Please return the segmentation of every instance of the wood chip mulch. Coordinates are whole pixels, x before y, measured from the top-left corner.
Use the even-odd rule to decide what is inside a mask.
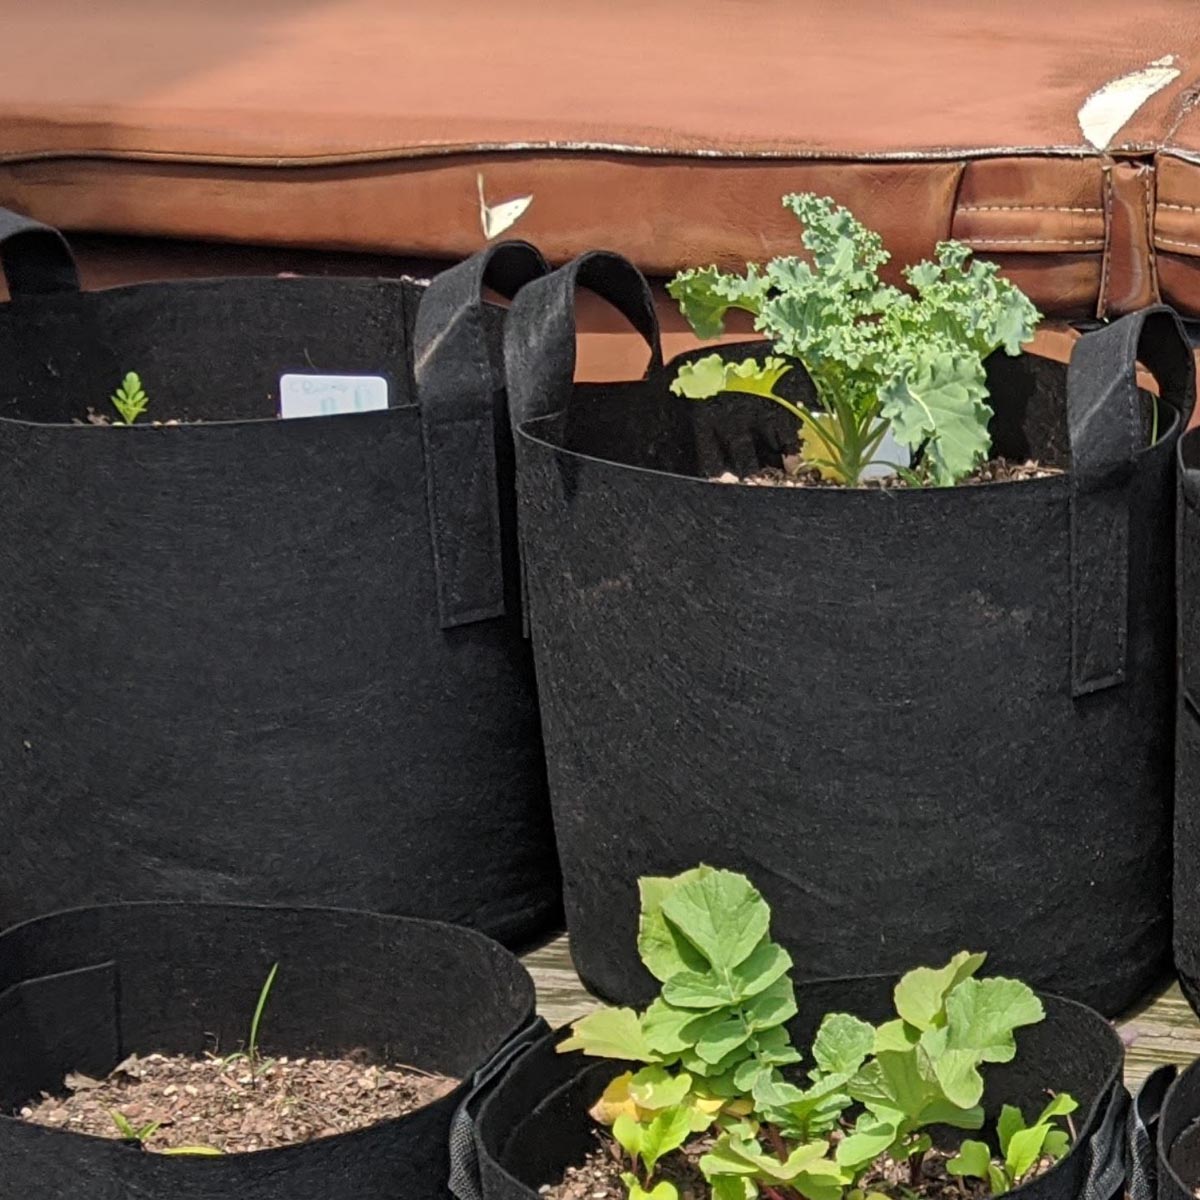
[[[44,1096],[22,1108],[18,1115],[36,1124],[114,1139],[124,1138],[112,1114],[120,1113],[138,1130],[157,1121],[161,1124],[142,1141],[147,1151],[200,1146],[231,1153],[261,1150],[343,1133],[404,1115],[454,1090],[454,1080],[404,1067],[371,1065],[346,1059],[294,1058],[266,1059],[253,1074],[245,1059],[229,1060],[154,1054],[126,1059],[103,1081],[72,1073],[66,1078],[66,1096]]]
[[[845,485],[824,479],[815,469],[802,465],[799,459],[788,456],[783,469],[768,467],[750,476],[740,477],[731,471],[712,478],[714,482],[762,487],[777,487],[843,489]],[[997,458],[982,465],[957,486],[965,486],[1003,482],[1012,482],[1053,477],[1065,474],[1062,469],[1033,461],[1017,462]],[[861,487],[876,490],[906,489],[911,486],[900,476],[891,474],[863,480]]]

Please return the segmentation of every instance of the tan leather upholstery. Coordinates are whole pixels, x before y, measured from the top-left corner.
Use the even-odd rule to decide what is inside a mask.
[[[1200,77],[1200,7],[1191,0],[887,0],[577,0],[552,6],[541,1],[221,0],[166,5],[159,0],[0,0],[6,59],[0,78],[0,200],[69,229],[419,255],[463,256],[483,244],[476,176],[492,204],[529,194],[533,203],[509,231],[537,242],[557,261],[592,246],[612,246],[658,274],[712,258],[727,265],[793,248],[797,229],[778,203],[783,191],[811,189],[835,195],[883,231],[898,261],[919,257],[951,233],[999,260],[1047,311],[1067,318],[1121,312],[1158,295],[1200,313],[1200,115],[1192,107]],[[1176,76],[1132,111],[1100,151],[1085,138],[1077,114],[1089,95],[1115,78],[1168,58]]]

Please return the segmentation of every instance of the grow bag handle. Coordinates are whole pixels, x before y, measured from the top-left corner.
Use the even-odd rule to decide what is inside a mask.
[[[1195,364],[1181,322],[1172,309],[1162,305],[1146,308],[1081,337],[1073,348],[1067,376],[1068,429],[1071,449],[1071,496],[1072,692],[1076,698],[1126,681],[1129,544],[1129,495],[1136,458],[1145,447],[1136,374],[1139,359],[1159,382],[1160,398],[1180,414],[1179,429],[1185,427],[1195,400]]]
[[[1129,1162],[1127,1188],[1131,1200],[1155,1200],[1157,1192],[1157,1136],[1159,1120],[1166,1094],[1178,1074],[1175,1065],[1166,1065],[1158,1068],[1147,1077],[1130,1106],[1128,1124]]]
[[[11,297],[15,300],[36,296],[79,291],[80,285],[77,267],[71,251],[62,233],[56,229],[10,210],[0,208],[0,259]]]
[[[480,1105],[492,1088],[516,1061],[549,1034],[551,1028],[543,1018],[538,1017],[512,1037],[472,1078],[470,1091],[454,1115],[450,1136],[450,1157],[449,1190],[457,1200],[484,1200],[479,1161],[479,1150],[475,1126],[475,1119]]]
[[[550,269],[541,254],[529,242],[511,241],[494,245],[434,277],[421,297],[414,329],[414,372],[420,413],[430,529],[440,626],[444,629],[501,616],[506,612],[497,470],[496,410],[503,379],[499,364],[493,363],[485,333],[483,289],[488,286],[510,299],[532,280]]]
[[[571,394],[576,364],[576,335],[575,293],[578,287],[586,287],[614,306],[643,337],[650,349],[649,375],[662,369],[663,361],[658,320],[650,288],[640,271],[620,254],[603,250],[589,252],[524,288],[512,303],[505,331],[505,358],[510,409],[514,430],[523,423],[567,408]]]

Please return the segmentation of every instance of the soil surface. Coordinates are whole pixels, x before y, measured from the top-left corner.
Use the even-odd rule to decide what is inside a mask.
[[[758,486],[844,489],[845,485],[824,479],[814,468],[802,465],[799,458],[785,457],[783,468],[768,467],[750,476],[740,477],[730,471],[714,478],[713,482]],[[966,486],[1002,482],[1014,482],[1058,476],[1064,473],[1062,469],[1031,461],[1020,463],[999,458],[986,462],[956,486]],[[861,488],[877,490],[906,489],[913,486],[898,475],[891,474],[861,481]]]
[[[140,1137],[147,1151],[203,1146],[229,1154],[289,1145],[357,1129],[419,1109],[453,1090],[457,1081],[404,1067],[371,1065],[348,1059],[284,1058],[263,1060],[254,1073],[244,1058],[231,1060],[210,1056],[202,1059],[156,1054],[129,1057],[103,1081],[72,1073],[66,1080],[67,1096],[44,1096],[22,1108],[19,1115],[36,1124],[119,1140],[126,1137],[112,1114],[121,1114],[135,1130],[159,1122],[158,1128]]]
[[[863,1178],[862,1185],[866,1191],[878,1191],[898,1198],[916,1195],[931,1200],[987,1200],[991,1193],[983,1181],[963,1179],[946,1173],[945,1163],[950,1156],[934,1150],[924,1157],[920,1188],[912,1189],[908,1163],[898,1164],[889,1159],[880,1159]],[[541,1186],[539,1194],[551,1200],[626,1200],[627,1192],[619,1176],[629,1167],[621,1165],[619,1148],[607,1135],[597,1133],[597,1146],[581,1164],[569,1167],[559,1183]],[[667,1180],[676,1186],[681,1200],[710,1200],[711,1192],[699,1168],[699,1160],[711,1145],[711,1139],[698,1139],[659,1162],[654,1181]],[[1040,1162],[1023,1182],[1042,1174],[1053,1164],[1049,1159]]]
[[[72,424],[79,425],[112,426],[118,423],[109,414],[97,411],[90,407],[86,411],[86,419],[74,418]],[[135,422],[154,426],[179,426],[182,422],[178,419],[172,419],[165,421],[151,420]]]

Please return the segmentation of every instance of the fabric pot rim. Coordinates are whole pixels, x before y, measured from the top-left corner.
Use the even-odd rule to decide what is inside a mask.
[[[590,464],[633,472],[658,482],[668,480],[685,484],[751,490],[773,496],[780,493],[792,493],[807,497],[828,495],[875,496],[894,502],[913,503],[908,497],[968,493],[987,494],[1016,485],[1026,488],[1040,487],[1046,490],[1069,483],[1072,473],[1069,466],[1062,468],[1060,473],[1039,478],[961,483],[947,487],[928,486],[887,488],[839,485],[812,487],[754,487],[739,480],[735,483],[627,463],[571,449],[544,434],[545,430],[561,420],[568,409],[568,405],[549,414],[521,421],[515,430],[519,438],[542,449]],[[1158,430],[1158,439],[1141,447],[1133,456],[1134,463],[1176,435],[1184,416],[1172,405],[1164,405],[1169,420]],[[580,383],[576,386],[584,392],[590,387],[606,391],[619,390],[624,384],[619,382],[599,384]],[[669,362],[682,362],[712,352],[712,348],[679,354]],[[717,350],[737,352],[762,343],[723,343]],[[1065,375],[1069,365],[1042,355],[1029,354],[1031,358],[1059,366]],[[714,405],[721,403],[722,396],[704,401],[691,400],[686,403]],[[1181,435],[1176,446],[1182,464],[1184,439]],[[763,405],[766,410],[771,402],[763,399]],[[803,373],[804,367],[798,363],[796,368]]]
[[[1112,1103],[1114,1093],[1122,1090],[1124,1046],[1113,1026],[1092,1008],[1075,1000],[1035,989],[1036,994],[1046,1007],[1075,1017],[1090,1024],[1097,1034],[1109,1044],[1113,1061],[1085,1114],[1077,1125],[1077,1134],[1067,1154],[1037,1178],[1012,1190],[1007,1195],[1024,1195],[1032,1187],[1052,1180],[1078,1151],[1088,1149],[1093,1135],[1099,1130]],[[592,1066],[598,1071],[607,1063],[618,1071],[634,1065],[621,1060],[587,1056],[577,1050],[563,1056],[564,1061],[577,1061],[580,1068],[538,1097],[538,1108],[548,1107],[554,1099],[573,1089],[580,1073]],[[849,982],[860,983],[894,981],[900,977],[893,973],[858,977],[850,981],[835,977],[795,981],[796,990]],[[571,1026],[567,1025],[535,1041],[514,1063],[510,1071],[519,1070],[524,1057],[553,1047],[568,1035]],[[480,1154],[491,1159],[490,1168],[503,1176],[513,1187],[536,1190],[516,1177],[505,1163],[505,1150],[493,1157],[483,1145],[481,1137]],[[497,1103],[497,1088],[493,1088],[479,1106],[475,1120],[478,1128],[485,1122],[490,1108]]]
[[[1165,1171],[1171,1183],[1179,1189],[1180,1194],[1192,1195],[1200,1182],[1200,1178],[1190,1184],[1182,1178],[1172,1162],[1172,1152],[1182,1133],[1168,1145],[1167,1140],[1167,1123],[1163,1118],[1179,1092],[1190,1086],[1193,1080],[1200,1072],[1200,1058],[1178,1071],[1163,1095],[1159,1108],[1155,1144],[1157,1156],[1157,1168],[1160,1172]],[[1200,1105],[1197,1105],[1193,1116],[1193,1123],[1200,1120]]]
[[[169,300],[174,293],[211,290],[219,293],[249,286],[256,290],[271,286],[312,290],[327,286],[372,284],[426,290],[430,281],[407,276],[286,276],[236,276],[195,279],[167,280],[128,284],[86,292],[65,292],[68,302],[79,303],[80,295],[92,302],[106,303],[127,296]],[[129,426],[119,422],[103,425],[80,422],[38,420],[0,415],[0,426],[39,430],[104,433],[115,429],[164,432],[267,425],[280,423],[284,419],[277,415],[176,421],[171,424],[142,419]],[[340,413],[317,416],[288,418],[287,423],[339,420],[345,417],[377,416],[394,412],[421,412],[420,403],[408,402],[369,412]],[[56,295],[43,295],[38,298],[40,304],[54,303]],[[389,379],[389,386],[397,381]]]

